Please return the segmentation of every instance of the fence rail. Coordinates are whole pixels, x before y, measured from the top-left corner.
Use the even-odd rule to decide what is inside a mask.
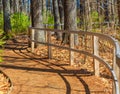
[[[88,56],[92,57],[94,60],[94,72],[96,76],[99,76],[100,72],[99,71],[99,63],[101,63],[105,65],[109,70],[112,76],[113,82],[114,80],[113,90],[113,94],[120,94],[120,49],[119,44],[117,40],[107,35],[96,33],[91,32],[77,31],[72,31],[58,30],[46,29],[30,27],[29,30],[29,44],[31,44],[31,48],[33,53],[35,47],[35,43],[47,45],[45,46],[48,46],[48,57],[51,58],[52,58],[52,52],[51,47],[55,47],[68,50],[70,54],[69,60],[71,65],[74,64],[74,52],[81,53]],[[72,39],[74,34],[77,34],[85,37],[86,36],[90,36],[92,40],[92,51],[82,50],[84,49],[78,49],[74,48],[74,40]],[[65,33],[69,33],[70,37],[70,42],[69,46],[63,46],[52,43],[51,38],[51,32],[58,32]],[[112,56],[111,54],[112,58],[112,64],[108,63],[102,56],[98,55],[101,54],[99,50],[102,49],[103,49],[104,46],[102,46],[101,48],[97,45],[100,45],[100,43],[104,44],[106,45],[106,44],[111,46],[112,44],[112,52],[110,49]],[[45,32],[46,35],[44,36],[47,36],[45,42],[37,41],[35,39],[35,33],[38,32]],[[106,49],[108,48],[104,48]],[[108,46],[105,46],[106,47]]]

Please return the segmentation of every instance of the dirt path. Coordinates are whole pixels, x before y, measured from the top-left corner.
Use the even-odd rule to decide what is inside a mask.
[[[11,79],[13,83],[13,89],[11,93],[12,94],[110,94],[112,93],[108,91],[108,83],[110,82],[103,78],[96,77],[89,72],[83,69],[76,68],[69,66],[70,65],[64,62],[61,65],[61,63],[46,59],[47,58],[40,58],[40,57],[30,53],[27,47],[27,43],[23,40],[17,41],[9,41],[6,45],[6,49],[5,49],[3,57],[4,57],[4,62],[0,64],[0,66],[1,70],[5,72]],[[111,87],[110,85],[109,88]]]

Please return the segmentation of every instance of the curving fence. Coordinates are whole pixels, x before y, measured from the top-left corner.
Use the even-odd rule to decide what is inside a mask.
[[[119,44],[117,40],[107,35],[97,33],[81,31],[70,31],[60,30],[46,29],[30,27],[28,31],[29,31],[29,43],[31,46],[31,51],[34,52],[35,45],[40,45],[38,44],[44,45],[48,48],[45,49],[47,49],[46,53],[49,59],[54,57],[54,53],[53,49],[54,47],[66,50],[69,52],[68,60],[69,58],[70,65],[76,65],[87,62],[92,62],[93,66],[93,71],[96,76],[100,76],[102,73],[102,68],[107,68],[111,74],[113,81],[113,94],[120,94],[120,49]],[[64,33],[69,35],[69,41],[70,41],[68,45],[61,44],[61,41],[55,39],[55,32],[58,32],[62,34]],[[78,40],[78,44],[76,45],[75,46],[75,41]],[[41,41],[38,40],[42,38],[41,37],[45,38]],[[39,38],[36,38],[35,36],[39,35]],[[77,34],[77,40],[76,37],[75,37]],[[77,59],[76,57],[77,55]],[[90,60],[87,60],[88,59]]]

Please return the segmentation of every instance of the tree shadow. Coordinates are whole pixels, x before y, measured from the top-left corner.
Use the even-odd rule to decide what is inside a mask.
[[[91,94],[89,93],[90,91],[87,85],[83,79],[78,77],[78,76],[75,75],[77,74],[78,75],[83,75],[81,76],[86,75],[90,76],[91,75],[89,71],[88,74],[84,74],[83,72],[83,68],[82,70],[66,70],[52,69],[39,68],[35,68],[31,67],[33,68],[29,67],[20,66],[12,65],[0,65],[0,67],[13,69],[20,70],[30,71],[39,72],[45,72],[56,73],[61,77],[64,82],[66,86],[66,94],[71,94],[71,86],[68,80],[63,76],[66,76],[61,74],[73,75],[76,76],[77,77],[83,85],[85,89],[86,94]]]
[[[14,63],[11,65],[4,64],[0,64],[0,67],[7,68],[9,68],[19,70],[31,71],[38,72],[44,72],[57,73],[61,78],[64,82],[66,87],[66,94],[71,94],[71,90],[72,90],[71,86],[69,82],[65,77],[65,75],[69,75],[69,76],[73,75],[74,76],[81,82],[84,87],[86,94],[90,94],[90,90],[89,87],[85,81],[80,76],[86,75],[84,76],[90,76],[94,74],[84,69],[76,69],[78,70],[72,69],[74,70],[70,69],[67,69],[63,66],[68,66],[68,64],[57,64],[50,62],[47,60],[49,58],[40,58],[39,56],[33,55],[29,55],[28,53],[30,52],[26,49],[28,48],[26,43],[28,42],[24,42],[22,43],[17,41],[13,41],[13,44],[6,44],[6,47],[4,48],[11,50],[13,50],[13,52],[22,57],[23,58],[21,58],[14,56],[7,56],[3,58],[10,58],[12,63],[12,61],[17,62],[22,62],[20,61],[24,62],[28,60],[31,60],[37,62],[42,65],[46,66],[46,68],[39,68],[29,67],[29,66],[27,67],[23,65],[21,66],[15,65]],[[60,68],[61,69],[55,69],[51,66],[56,66]],[[26,50],[26,52],[22,51],[25,50]],[[43,63],[44,62],[46,63]]]

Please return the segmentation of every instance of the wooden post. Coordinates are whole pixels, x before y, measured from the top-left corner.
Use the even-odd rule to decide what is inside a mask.
[[[45,30],[45,40],[47,43],[48,38],[47,40],[47,31]],[[45,24],[45,29],[46,29],[47,28],[47,24]]]
[[[94,51],[94,55],[98,56],[99,54],[99,48],[98,37],[94,36],[94,49],[93,47]],[[94,68],[95,76],[99,76],[100,72],[99,74],[99,63],[95,58],[94,60]]]
[[[52,53],[51,46],[49,45],[51,42],[51,32],[50,31],[46,32],[48,33],[48,39],[47,37],[48,41],[47,39],[48,43],[48,58],[51,59],[52,57]]]
[[[117,79],[119,83],[119,94],[120,92],[120,71],[118,65],[116,63],[116,50],[114,46],[113,51],[113,69],[115,73],[115,74],[117,77]],[[116,94],[115,90],[115,86],[113,82],[113,94]]]
[[[120,68],[118,66],[117,64],[117,66],[118,70],[117,75],[119,86],[119,94],[120,94]]]
[[[31,38],[33,40],[35,40],[35,31],[36,30],[32,29]],[[32,41],[31,44],[31,49],[33,53],[34,51],[35,43]]]
[[[115,72],[116,77],[117,75],[118,84],[119,82],[119,87],[116,88],[119,88],[119,94],[120,94],[120,70],[117,64],[116,65],[114,70]],[[113,82],[113,93],[111,94],[117,94],[115,91],[115,86]]]
[[[30,38],[31,34],[31,30],[32,29],[28,28],[28,39],[29,37],[28,42],[28,47],[31,47],[31,43]]]
[[[71,66],[75,64],[74,61],[74,52],[70,50],[69,53],[70,57],[69,55],[70,64]],[[73,48],[74,48],[74,34],[70,33],[70,49]]]

